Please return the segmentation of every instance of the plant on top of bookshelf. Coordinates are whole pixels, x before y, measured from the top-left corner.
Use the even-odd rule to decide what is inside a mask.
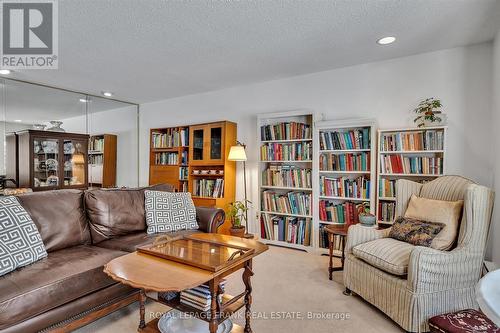
[[[245,234],[245,225],[242,225],[242,220],[245,224],[249,223],[246,220],[246,213],[249,209],[249,206],[252,202],[248,200],[244,200],[242,201],[235,201],[228,204],[226,216],[231,220],[232,227],[229,230],[232,236],[243,237]]]
[[[442,115],[442,111],[435,110],[438,108],[441,108],[442,106],[441,100],[432,97],[421,101],[418,105],[414,110],[417,115],[418,116],[414,119],[414,123],[418,123],[417,127],[423,127],[433,125],[440,125],[443,120]]]

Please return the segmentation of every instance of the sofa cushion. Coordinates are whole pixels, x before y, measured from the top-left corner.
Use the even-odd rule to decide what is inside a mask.
[[[148,234],[143,231],[131,234],[130,234],[115,238],[104,241],[97,244],[95,246],[116,250],[128,252],[132,252],[136,251],[138,246],[146,246],[152,244],[156,238],[161,236],[164,234]],[[182,230],[175,232],[168,233],[166,234],[173,237],[190,235],[201,232],[197,230]]]
[[[31,264],[47,256],[47,253],[37,228],[30,216],[14,196],[0,197],[0,276],[11,272],[18,268]]]
[[[150,234],[165,232],[173,232],[181,230],[198,229],[198,225],[196,219],[196,209],[191,197],[191,193],[187,192],[170,193],[159,191],[145,190],[145,205],[146,215],[147,233]]]
[[[85,196],[85,205],[89,221],[93,244],[116,237],[145,230],[146,228],[144,202],[145,201],[144,192],[147,189],[151,189],[161,191],[173,191],[172,185],[157,185],[147,188],[131,189],[99,189],[86,191]]]
[[[46,249],[49,252],[73,246],[86,244],[90,244],[90,233],[83,205],[83,191],[79,190],[67,189],[69,190],[58,190],[28,193],[18,196],[18,200],[28,212],[37,226]]]
[[[357,245],[353,249],[353,254],[371,265],[391,274],[400,275],[406,275],[408,271],[409,260],[411,252],[414,248],[414,245],[390,238],[382,238]]]
[[[124,255],[124,252],[117,251],[86,245],[82,245],[48,253],[48,257],[30,265],[0,277],[0,331],[4,328],[39,314],[116,283],[103,272],[103,265],[116,257]]]

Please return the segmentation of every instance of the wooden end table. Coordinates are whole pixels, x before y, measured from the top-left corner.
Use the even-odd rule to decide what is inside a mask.
[[[328,270],[329,274],[329,280],[332,280],[332,273],[335,271],[342,271],[344,267],[345,251],[345,246],[347,233],[349,225],[329,225],[325,227],[325,231],[328,233],[329,247],[329,266]],[[334,255],[333,254],[334,240],[335,236],[340,236],[341,248],[342,248],[341,261],[341,267],[333,267],[333,259]]]
[[[251,333],[250,318],[251,320],[252,288],[250,279],[254,274],[252,270],[252,258],[268,250],[268,246],[256,241],[218,234],[209,234],[199,233],[189,237],[235,246],[245,247],[254,249],[253,254],[240,260],[236,260],[226,267],[216,272],[210,271],[150,255],[136,252],[114,259],[104,266],[104,270],[111,278],[124,284],[140,289],[139,299],[140,305],[140,318],[138,332],[146,333],[159,333],[158,325],[159,317],[147,323],[145,319],[145,302],[147,298],[164,304],[179,311],[193,313],[197,315],[196,317],[209,323],[209,333],[216,333],[219,325],[237,311],[245,306],[245,328],[233,323],[232,333]],[[204,283],[208,284],[211,295],[211,306],[209,311],[204,312],[183,304],[179,300],[169,301],[151,298],[146,295],[146,291],[161,292],[167,292],[171,291],[178,292],[196,287]],[[222,292],[219,286],[222,279],[240,269],[244,269],[242,277],[245,288],[243,292],[236,296],[223,295],[221,302],[218,297]]]

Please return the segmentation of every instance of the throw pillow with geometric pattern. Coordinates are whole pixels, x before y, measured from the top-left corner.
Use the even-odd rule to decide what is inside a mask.
[[[196,209],[189,192],[173,192],[153,191],[145,190],[145,206],[147,230],[148,234],[167,232],[190,229],[198,229],[198,225],[196,219]]]
[[[10,196],[0,198],[0,276],[8,273],[16,269],[33,263],[47,256],[47,253],[40,235],[36,226],[28,213],[21,205],[16,197]]]

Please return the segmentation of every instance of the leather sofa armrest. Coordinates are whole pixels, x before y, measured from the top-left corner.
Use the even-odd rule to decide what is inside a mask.
[[[208,233],[216,233],[219,226],[223,224],[225,219],[225,214],[224,210],[219,208],[201,207],[196,207],[197,222],[199,226],[199,230]]]

